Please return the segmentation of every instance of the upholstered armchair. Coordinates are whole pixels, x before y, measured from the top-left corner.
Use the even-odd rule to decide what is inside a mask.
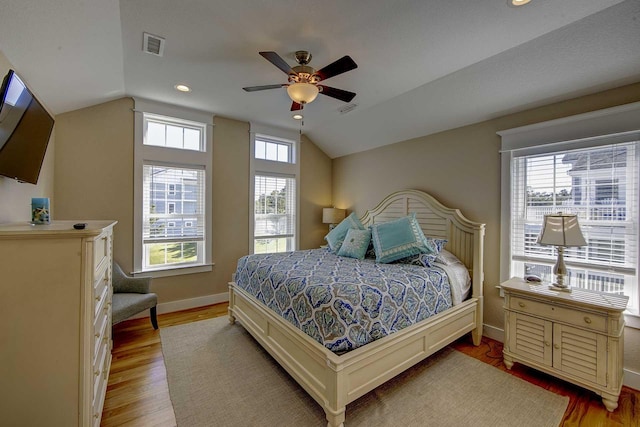
[[[112,309],[112,326],[144,310],[149,309],[151,322],[154,329],[158,329],[156,308],[157,304],[157,295],[150,292],[151,277],[133,277],[126,275],[118,264],[114,262],[112,280],[113,286]]]

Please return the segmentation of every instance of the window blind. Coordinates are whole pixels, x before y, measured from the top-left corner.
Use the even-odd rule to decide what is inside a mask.
[[[556,248],[537,245],[536,240],[542,226],[544,215],[559,212],[576,214],[588,246],[565,249],[565,258],[572,285],[600,291],[622,293],[630,296],[630,305],[637,305],[637,287],[639,196],[638,172],[640,143],[636,141],[579,149],[522,155],[514,153],[511,162],[511,271],[513,275],[538,274],[552,281],[552,268],[556,259]]]
[[[262,251],[257,248],[259,242],[264,247],[263,251],[270,252],[296,249],[294,245],[296,232],[296,182],[295,177],[281,175],[261,174],[256,174],[254,192],[254,237],[256,244],[256,252]],[[277,242],[271,242],[274,238]]]

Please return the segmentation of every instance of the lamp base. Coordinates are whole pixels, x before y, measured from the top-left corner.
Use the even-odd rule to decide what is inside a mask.
[[[561,286],[557,286],[557,284],[551,284],[550,286],[549,284],[549,289],[552,290],[570,293],[572,292],[572,288],[570,287]]]

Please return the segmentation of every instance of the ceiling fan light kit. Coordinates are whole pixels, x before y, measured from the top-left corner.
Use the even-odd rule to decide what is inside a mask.
[[[287,88],[287,92],[292,101],[296,102],[300,104],[304,104],[309,103],[315,100],[319,92],[319,88],[315,85],[310,83],[292,83]]]
[[[282,71],[287,74],[289,84],[276,84],[260,86],[244,87],[243,90],[250,92],[286,87],[288,94],[292,101],[291,111],[301,110],[303,105],[314,101],[319,93],[349,103],[356,95],[355,93],[318,84],[322,81],[351,70],[357,68],[357,64],[349,56],[345,56],[317,71],[308,65],[312,57],[308,51],[295,51],[295,58],[299,65],[292,68],[276,52],[265,51],[258,53]]]

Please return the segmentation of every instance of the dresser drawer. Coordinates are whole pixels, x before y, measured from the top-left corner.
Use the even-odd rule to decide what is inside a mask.
[[[108,347],[110,344],[109,340],[110,338],[108,327],[110,326],[108,320],[108,314],[106,310],[107,305],[105,300],[104,306],[101,310],[99,315],[96,318],[94,324],[94,330],[93,339],[94,347],[93,354],[93,359],[94,365],[99,357],[100,350],[101,352],[101,347],[106,345]]]
[[[99,357],[93,367],[93,380],[92,419],[94,426],[99,426],[103,407],[106,389],[108,381],[109,369],[111,360],[111,356],[108,345],[105,345],[100,348]]]
[[[513,310],[556,321],[562,322],[579,327],[595,331],[603,332],[607,332],[607,316],[596,314],[589,312],[557,306],[548,303],[544,303],[520,297],[512,296],[509,303],[509,308]]]
[[[104,267],[104,265],[109,263],[110,258],[111,244],[111,232],[104,232],[94,240],[94,245],[93,250],[94,258],[93,263],[94,271],[97,272]]]
[[[92,373],[94,381],[94,392],[93,396],[95,401],[95,398],[98,394],[100,387],[100,383],[104,380],[105,382],[108,378],[108,368],[107,364],[110,355],[108,342],[105,340],[101,340],[101,344],[98,349],[97,357],[93,365]]]

